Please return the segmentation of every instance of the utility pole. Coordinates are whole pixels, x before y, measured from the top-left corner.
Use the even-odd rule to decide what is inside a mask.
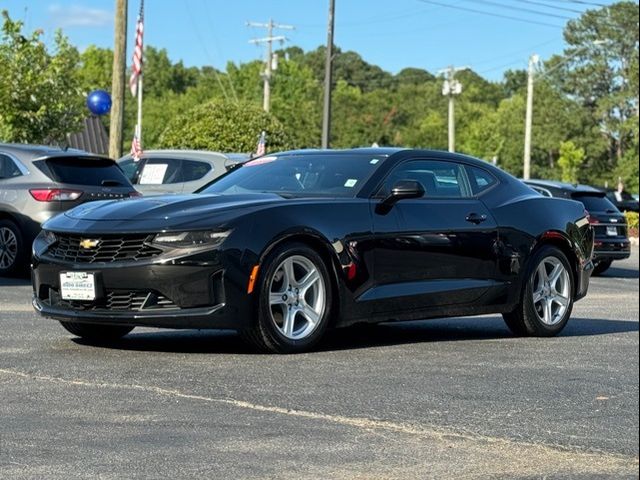
[[[330,144],[331,116],[332,75],[333,47],[335,3],[335,0],[329,0],[329,6],[328,29],[326,53],[325,66],[324,91],[323,116],[321,146],[325,149],[329,148]]]
[[[533,98],[535,66],[539,60],[538,54],[534,54],[529,58],[528,67],[527,96],[525,128],[524,153],[524,159],[523,178],[526,180],[530,179],[531,161],[532,124],[533,108]]]
[[[267,29],[267,37],[254,39],[250,40],[249,43],[257,44],[266,43],[266,68],[262,75],[264,83],[263,108],[268,113],[270,109],[271,84],[270,86],[273,71],[275,68],[275,58],[272,51],[272,45],[274,41],[284,42],[287,38],[281,35],[273,36],[273,29],[294,30],[295,26],[274,23],[271,18],[267,23],[247,22],[247,26],[251,27]]]
[[[124,94],[125,90],[126,50],[127,8],[127,0],[116,0],[115,17],[114,51],[113,60],[112,85],[112,105],[110,117],[109,142],[109,155],[112,159],[116,159],[120,157],[122,152],[122,136],[124,113]]]
[[[451,66],[438,72],[445,75],[445,79],[442,90],[442,94],[449,97],[448,108],[448,152],[455,152],[455,104],[454,97],[462,92],[462,84],[455,79],[456,72],[470,68],[468,67],[455,67]]]

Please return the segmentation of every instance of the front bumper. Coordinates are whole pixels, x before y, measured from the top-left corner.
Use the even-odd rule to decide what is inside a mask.
[[[33,306],[43,316],[63,321],[89,323],[184,329],[242,329],[252,316],[250,299],[245,290],[244,275],[240,274],[215,251],[209,261],[200,263],[175,261],[169,262],[117,262],[109,264],[55,262],[50,259],[34,257],[32,272],[33,294]],[[60,298],[60,272],[79,271],[94,273],[96,283],[96,300],[90,302],[64,300]]]

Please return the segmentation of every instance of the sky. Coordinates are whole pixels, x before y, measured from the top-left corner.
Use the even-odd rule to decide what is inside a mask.
[[[505,69],[526,68],[528,57],[535,52],[544,59],[564,49],[562,29],[568,18],[576,18],[591,5],[612,4],[612,0],[336,0],[334,43],[342,49],[356,51],[367,61],[395,74],[405,67],[416,67],[435,72],[450,65],[470,67],[490,80],[500,80]],[[246,27],[248,21],[266,23],[271,18],[277,23],[294,26],[295,30],[276,30],[275,34],[287,36],[286,45],[296,45],[308,51],[326,43],[329,0],[145,0],[145,44],[166,49],[172,61],[182,60],[187,66],[211,65],[223,70],[228,61],[243,63],[264,57],[264,48],[250,43],[249,39],[267,36],[265,29]],[[27,31],[43,28],[46,42],[50,42],[56,29],[60,28],[81,51],[91,44],[113,48],[115,0],[0,0],[0,10],[8,10],[12,18],[24,21]],[[127,58],[131,58],[136,18],[140,7],[140,0],[128,0]]]

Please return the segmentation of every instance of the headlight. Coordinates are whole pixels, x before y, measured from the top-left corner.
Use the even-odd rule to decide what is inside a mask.
[[[189,232],[172,232],[162,233],[155,236],[152,243],[156,245],[165,246],[175,248],[184,248],[215,247],[221,244],[230,232],[226,231],[222,232],[218,231],[191,231]]]
[[[47,246],[54,244],[57,240],[56,234],[50,231],[44,231],[42,236],[43,240]]]

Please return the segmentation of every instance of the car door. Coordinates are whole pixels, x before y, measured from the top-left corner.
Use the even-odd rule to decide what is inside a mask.
[[[489,177],[479,182],[469,180],[469,170],[461,163],[430,159],[412,159],[399,164],[389,174],[377,194],[372,214],[375,237],[374,272],[376,287],[370,294],[377,304],[376,313],[416,310],[476,303],[498,285],[497,253],[498,229],[492,215],[476,194],[482,188],[488,188],[487,182],[498,181]],[[389,210],[375,208],[376,203],[387,195],[398,180],[413,180],[421,183],[426,193],[422,198],[400,200]]]

